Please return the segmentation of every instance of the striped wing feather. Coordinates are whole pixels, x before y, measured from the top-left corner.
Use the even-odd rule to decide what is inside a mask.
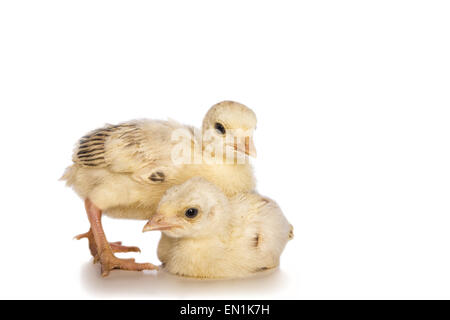
[[[111,170],[119,172],[132,172],[138,167],[142,166],[145,162],[145,156],[142,150],[142,145],[144,141],[144,134],[142,129],[135,123],[127,123],[118,125],[107,125],[103,128],[97,129],[82,137],[79,142],[73,156],[73,161],[79,165],[87,167],[94,167],[98,168],[109,167]]]

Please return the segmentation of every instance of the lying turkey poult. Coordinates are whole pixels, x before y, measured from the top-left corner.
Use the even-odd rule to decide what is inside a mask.
[[[279,264],[279,258],[288,240],[293,238],[293,227],[288,222],[275,202],[254,192],[244,192],[229,198],[215,185],[200,177],[194,177],[181,185],[173,187],[167,191],[161,200],[157,212],[145,226],[143,231],[161,230],[162,234],[158,249],[158,256],[167,271],[180,276],[203,278],[236,278],[248,276],[264,270],[276,268]]]

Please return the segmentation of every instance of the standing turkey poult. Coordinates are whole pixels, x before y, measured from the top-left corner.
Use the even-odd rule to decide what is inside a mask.
[[[229,101],[224,101],[211,107],[204,118],[201,133],[196,129],[173,121],[143,120],[130,121],[117,125],[109,125],[93,131],[80,139],[74,152],[73,159],[74,164],[67,168],[62,178],[85,200],[85,206],[91,228],[87,233],[79,235],[76,239],[89,238],[89,246],[95,262],[100,261],[103,276],[108,275],[111,269],[135,270],[156,269],[155,265],[148,263],[137,263],[132,259],[118,259],[113,252],[139,251],[139,248],[122,246],[120,242],[108,243],[101,222],[102,213],[118,218],[137,219],[148,220],[153,215],[162,196],[168,188],[182,183],[194,176],[202,176],[220,187],[227,196],[232,196],[238,193],[253,190],[255,183],[252,169],[246,156],[256,156],[252,137],[256,124],[256,117],[253,111],[240,103]],[[188,133],[188,146],[198,145],[202,146],[191,150],[194,156],[200,155],[200,161],[185,161],[181,163],[174,163],[173,158],[174,149],[181,144],[174,137],[180,130]],[[205,139],[224,149],[216,157],[215,161],[206,161],[202,156],[205,152]],[[237,157],[245,155],[245,162],[237,161]],[[232,153],[232,162],[224,156]],[[212,150],[213,157],[217,149]]]
[[[248,276],[260,271],[274,268],[278,266],[280,256],[288,240],[293,238],[293,227],[288,222],[275,202],[254,192],[244,192],[229,198],[216,186],[210,182],[200,177],[194,177],[181,185],[175,186],[168,190],[161,200],[156,213],[145,226],[143,231],[162,230],[161,239],[158,248],[158,256],[167,271],[182,276],[202,278],[236,278]]]

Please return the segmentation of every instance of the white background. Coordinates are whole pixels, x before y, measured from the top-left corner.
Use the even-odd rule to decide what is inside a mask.
[[[249,298],[297,299],[338,298],[450,298],[450,124],[450,4],[446,1],[163,1],[88,1],[2,1],[0,5],[1,209],[0,232],[0,298]],[[211,105],[228,98],[250,106],[259,117],[255,140],[259,157],[254,162],[260,192],[275,199],[295,228],[295,239],[286,246],[279,272],[254,279],[227,281],[201,281],[178,278],[166,274],[114,272],[102,280],[98,265],[93,265],[85,241],[76,241],[71,238],[89,228],[82,201],[58,179],[71,161],[72,148],[79,137],[99,126],[135,118],[170,118],[200,126],[204,114]],[[143,250],[137,260],[157,262],[155,252],[159,234],[141,233],[144,221],[104,220],[110,241],[124,240],[124,244],[139,245]]]

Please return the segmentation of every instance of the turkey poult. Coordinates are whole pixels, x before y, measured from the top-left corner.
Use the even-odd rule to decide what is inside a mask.
[[[256,123],[256,117],[253,111],[240,103],[229,101],[224,101],[211,107],[204,118],[201,132],[193,127],[183,125],[173,121],[145,120],[130,121],[117,125],[109,125],[91,132],[79,140],[73,155],[73,165],[67,168],[62,178],[85,200],[85,206],[91,228],[87,233],[79,235],[77,239],[88,238],[90,250],[95,262],[100,261],[102,275],[106,277],[112,269],[135,270],[156,269],[157,267],[149,263],[137,263],[132,259],[120,259],[115,256],[115,252],[139,251],[139,248],[122,246],[120,242],[108,243],[101,222],[101,217],[103,213],[116,218],[139,219],[148,220],[154,213],[160,199],[168,188],[182,183],[194,176],[202,176],[218,185],[227,196],[253,190],[255,183],[252,169],[246,155],[255,156],[255,151],[252,138]],[[181,141],[187,142],[188,161],[174,161],[174,150],[183,150]],[[207,152],[208,146],[214,145],[220,147]],[[209,152],[209,157],[201,157]],[[246,161],[238,161],[243,157]],[[211,155],[216,157],[211,161]]]
[[[203,278],[235,278],[244,277],[264,270],[276,268],[279,264],[279,258],[288,240],[293,239],[293,227],[288,222],[275,202],[254,192],[244,192],[229,198],[215,185],[200,177],[194,177],[181,185],[175,186],[168,190],[161,200],[156,213],[144,227],[143,231],[161,230],[162,233],[158,248],[158,257],[167,271],[180,276]]]

